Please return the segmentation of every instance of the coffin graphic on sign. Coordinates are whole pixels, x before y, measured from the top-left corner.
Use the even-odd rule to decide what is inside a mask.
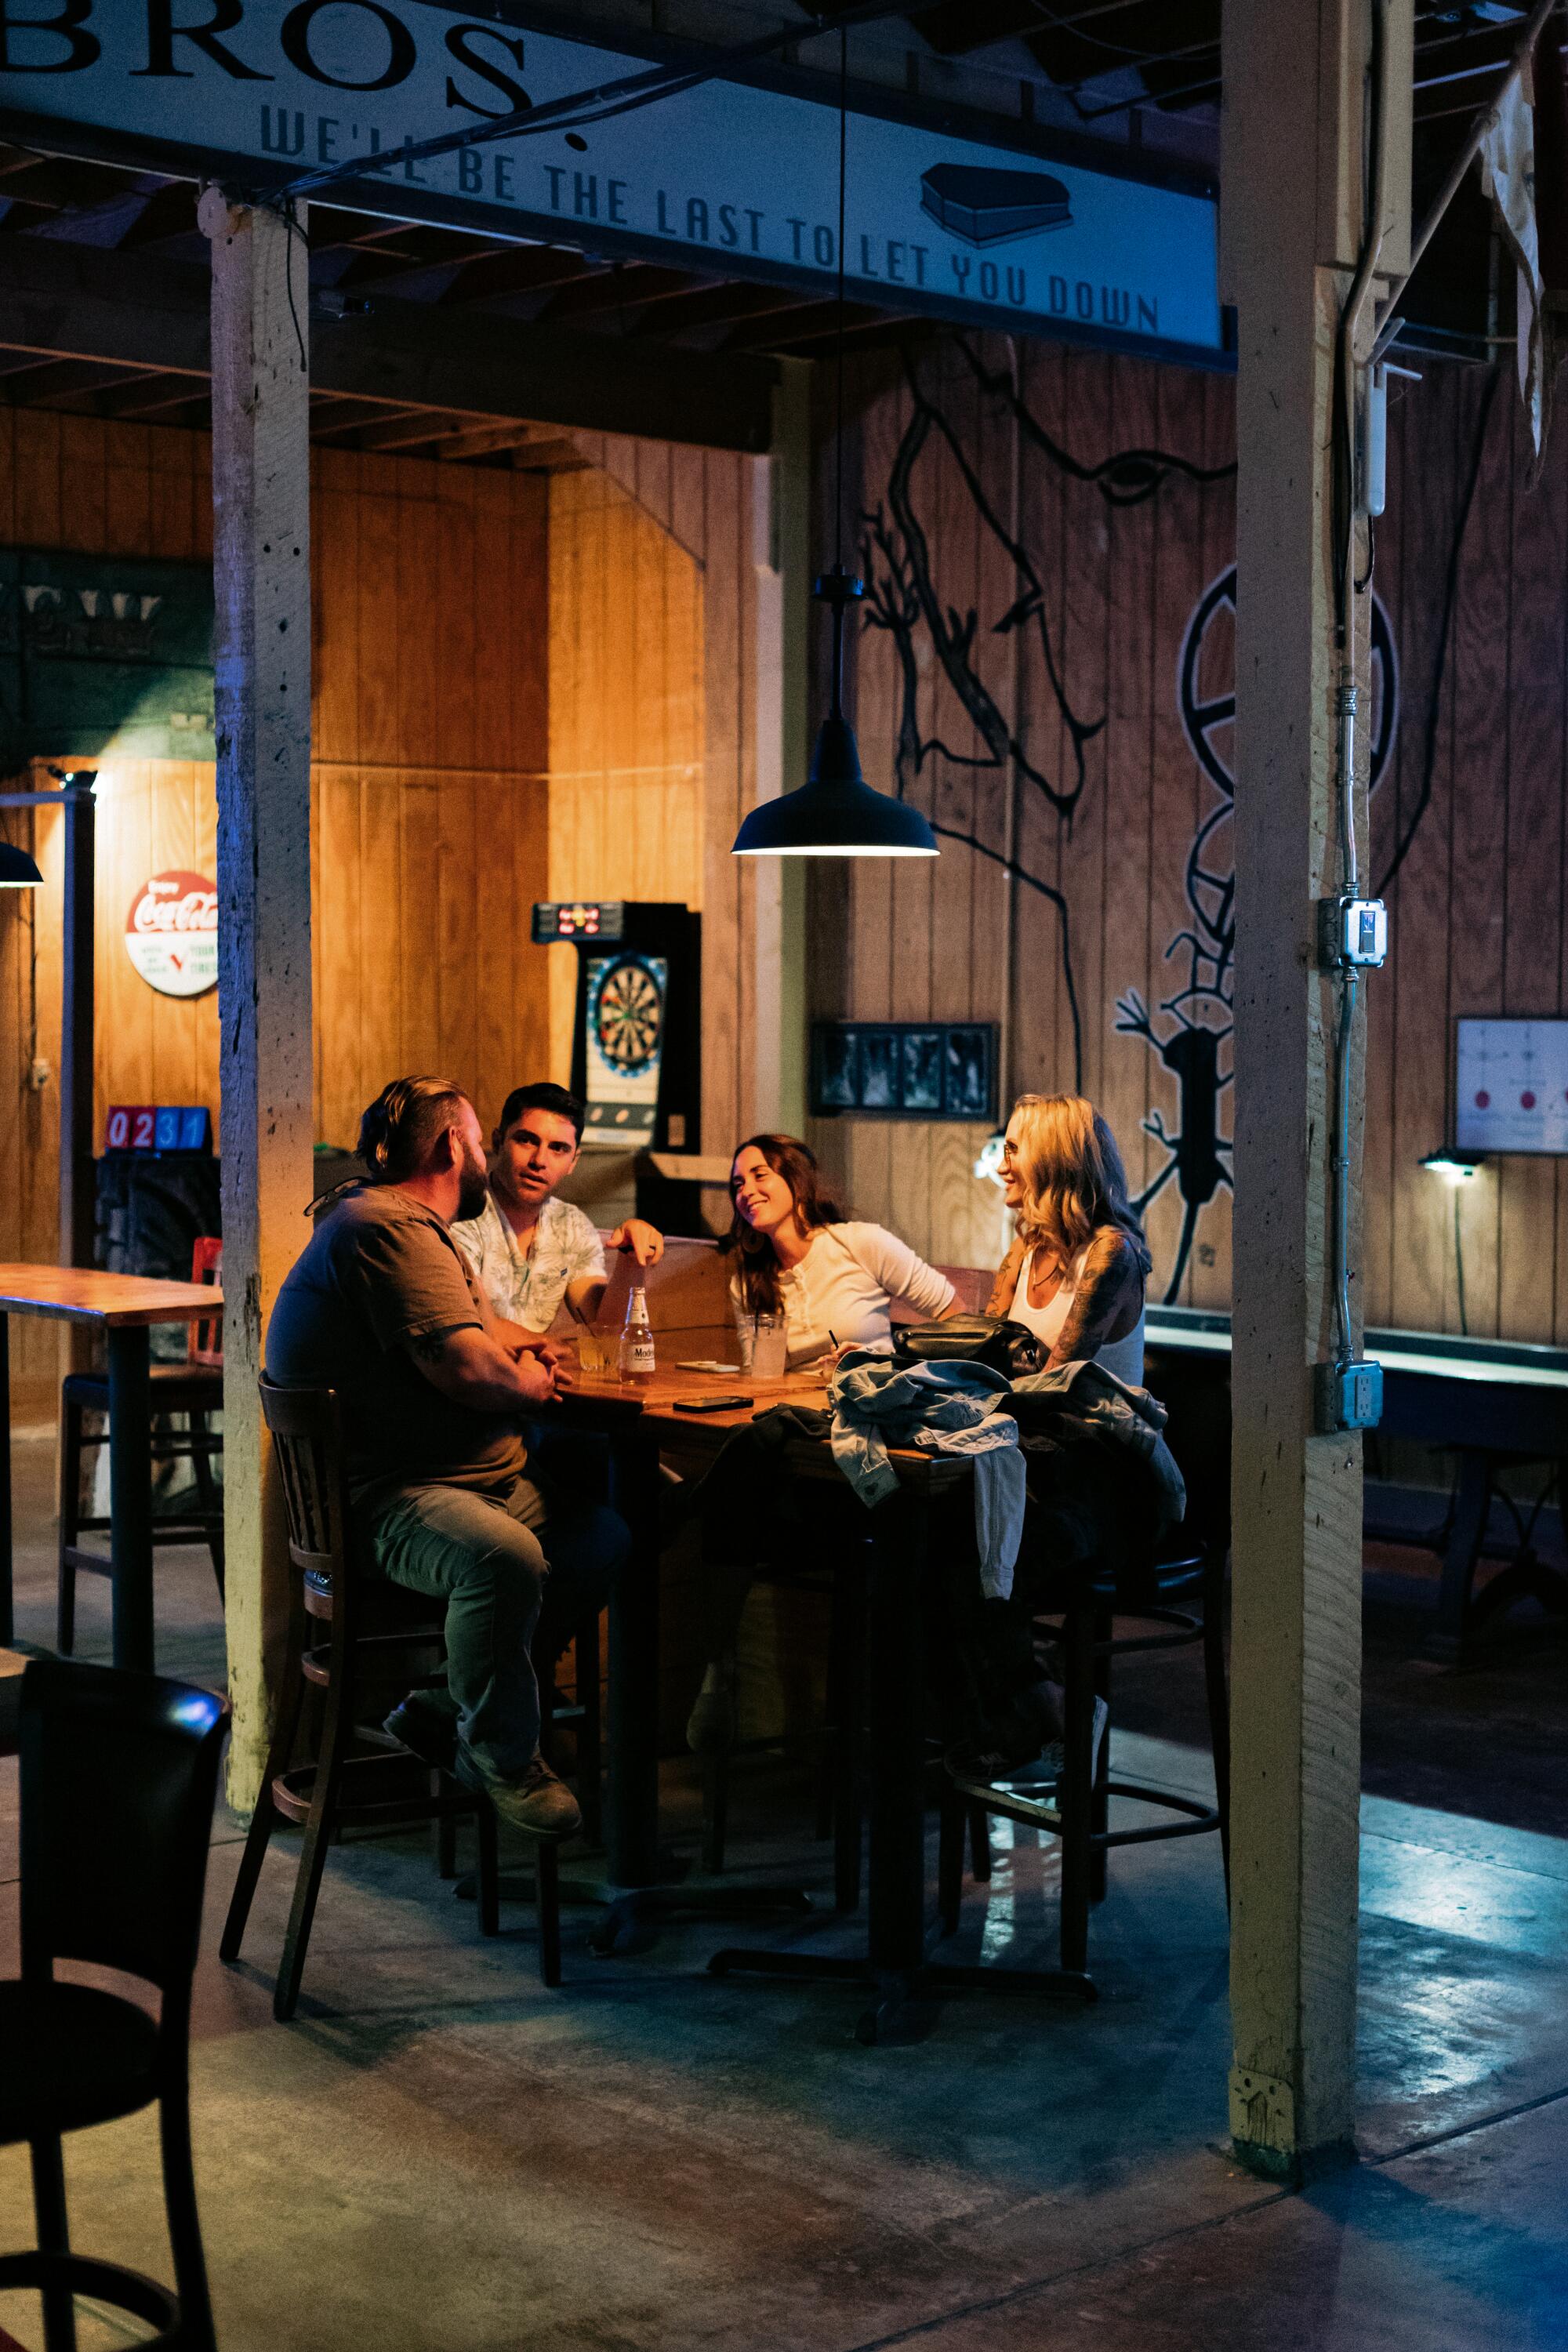
[[[200,874],[172,868],[149,878],[132,901],[126,919],[126,952],[142,977],[159,992],[176,997],[195,997],[214,987],[217,978],[217,898],[215,883]]]
[[[985,247],[1072,225],[1068,192],[1062,181],[1047,173],[1021,170],[965,166],[943,163],[928,169],[921,176],[921,209],[941,226],[970,246]]]

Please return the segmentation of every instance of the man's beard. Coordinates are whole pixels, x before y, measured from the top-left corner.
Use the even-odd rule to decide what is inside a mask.
[[[483,1157],[470,1152],[465,1156],[457,1211],[457,1221],[467,1222],[479,1216],[484,1211],[488,1196],[488,1175]]]

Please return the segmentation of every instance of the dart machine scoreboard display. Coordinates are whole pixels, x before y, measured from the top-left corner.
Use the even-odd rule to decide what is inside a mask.
[[[700,1141],[700,917],[679,903],[574,900],[534,903],[531,937],[535,944],[572,946],[578,953],[571,1090],[585,1104],[584,1147],[695,1150]]]

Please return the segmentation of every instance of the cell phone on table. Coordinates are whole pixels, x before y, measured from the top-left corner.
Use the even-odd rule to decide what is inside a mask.
[[[679,1412],[697,1414],[732,1411],[750,1407],[755,1402],[751,1396],[735,1394],[672,1400],[673,1410]]]

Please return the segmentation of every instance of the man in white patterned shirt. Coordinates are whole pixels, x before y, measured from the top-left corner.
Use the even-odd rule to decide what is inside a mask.
[[[450,1234],[473,1266],[482,1289],[497,1316],[534,1334],[549,1330],[563,1302],[580,1321],[595,1319],[609,1277],[598,1232],[582,1208],[555,1197],[557,1187],[577,1163],[583,1124],[583,1108],[564,1087],[542,1082],[515,1089],[508,1097],[493,1137],[489,1197],[480,1216],[451,1225]],[[609,1247],[630,1255],[639,1268],[658,1263],[663,1253],[663,1236],[645,1221],[632,1218],[609,1236]]]

